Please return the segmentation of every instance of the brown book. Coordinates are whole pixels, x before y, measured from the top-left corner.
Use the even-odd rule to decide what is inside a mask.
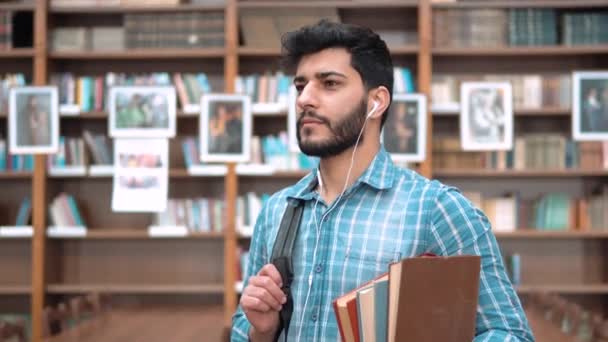
[[[475,331],[476,310],[478,301],[480,264],[480,256],[463,255],[444,257],[423,257],[407,258],[397,263],[391,264],[389,270],[389,293],[388,342],[409,341],[425,342],[438,341],[469,342],[473,340]]]

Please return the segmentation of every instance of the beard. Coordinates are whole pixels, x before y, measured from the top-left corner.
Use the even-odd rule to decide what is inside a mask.
[[[359,105],[341,120],[336,122],[332,122],[328,119],[312,111],[305,111],[299,114],[296,133],[299,147],[304,154],[322,158],[336,156],[355,145],[365,122],[365,111],[367,107],[367,102],[363,100]],[[333,135],[321,141],[306,141],[303,137],[312,135],[312,129],[308,128],[302,128],[302,120],[307,117],[313,118],[322,122],[329,130]],[[363,142],[363,135],[359,141]]]

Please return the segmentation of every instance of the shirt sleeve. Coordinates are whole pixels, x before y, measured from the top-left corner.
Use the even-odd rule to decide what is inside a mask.
[[[535,341],[518,297],[505,271],[501,254],[495,237],[491,230],[491,225],[488,219],[482,211],[478,209],[455,188],[451,187],[442,187],[434,200],[430,215],[430,229],[427,237],[429,245],[429,252],[439,255],[479,255],[481,259],[480,281],[476,325],[476,342],[495,341]]]
[[[264,205],[256,221],[249,251],[249,255],[247,273],[243,275],[243,289],[247,286],[249,277],[258,273],[259,271],[265,264],[268,259],[268,255],[265,243],[265,224],[268,220],[269,211],[266,204]],[[235,313],[232,318],[231,342],[240,342],[249,341],[249,335],[250,325],[244,312],[239,304]]]

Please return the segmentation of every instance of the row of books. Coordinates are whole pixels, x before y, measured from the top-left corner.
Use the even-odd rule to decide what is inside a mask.
[[[572,169],[595,170],[608,170],[608,142],[577,142],[558,134],[527,134],[522,136],[515,137],[514,148],[508,151],[471,152],[462,150],[459,137],[434,137],[433,142],[433,163],[436,168],[443,169],[482,169],[505,170],[561,170]]]
[[[488,74],[484,75],[478,74],[461,74],[457,75],[437,74],[432,77],[431,89],[432,109],[442,109],[458,111],[460,99],[460,90],[462,82],[476,82],[480,81],[497,82],[510,82],[512,87],[513,105],[514,108],[537,109],[549,107],[554,108],[570,108],[571,104],[572,83],[570,74],[527,74],[523,75],[509,74]]]
[[[161,227],[186,227],[189,232],[223,232],[224,218],[225,200],[214,198],[189,198],[187,199],[169,199],[167,203],[167,209],[163,212],[155,214],[154,225]]]
[[[192,48],[223,47],[225,42],[224,27],[224,14],[222,10],[218,12],[201,12],[167,13],[127,14],[124,17],[125,43],[127,48]]]
[[[12,87],[20,86],[24,86],[27,84],[26,80],[25,75],[20,73],[14,74],[8,74],[0,75],[0,114],[8,113],[8,109],[9,93]]]
[[[518,9],[435,9],[433,16],[433,45],[439,47],[489,47],[539,45],[558,45],[600,44],[608,42],[608,36],[605,32],[608,24],[608,15],[604,13],[563,11],[558,13],[555,9],[522,8]],[[449,26],[449,30],[444,29]]]
[[[87,154],[85,150],[85,146],[84,139],[80,137],[68,137],[60,136],[59,141],[58,152],[50,155],[47,159],[47,165],[49,169],[56,168],[63,168],[67,166],[83,166],[87,165]]]
[[[260,195],[253,192],[247,192],[246,194],[237,197],[236,208],[236,222],[235,222],[237,229],[242,236],[250,236],[253,234],[253,230],[257,217],[261,211],[262,207],[266,201],[270,198],[270,194],[265,193]]]
[[[287,109],[289,93],[289,89],[292,83],[292,77],[280,72],[273,74],[258,74],[238,76],[235,80],[235,92],[241,94],[249,95],[252,99],[252,102],[263,103],[279,103],[284,105],[284,109]]]
[[[52,51],[60,52],[73,51],[85,51],[89,50],[96,51],[110,51],[123,50],[125,47],[124,28],[119,26],[115,27],[109,26],[94,26],[92,27],[79,26],[75,27],[57,27],[52,29],[50,37],[50,47]]]
[[[52,74],[50,84],[58,86],[60,104],[64,107],[70,107],[77,106],[79,112],[101,111],[108,108],[107,97],[111,86],[175,86],[177,96],[183,109],[192,104],[198,105],[203,94],[212,92],[211,82],[205,73],[171,73],[162,72],[147,74],[130,74],[109,72],[102,76],[77,76],[72,73],[60,73]]]
[[[521,229],[552,230],[562,231],[567,230],[608,230],[608,186],[604,186],[584,198],[576,198],[566,193],[547,193],[534,198],[523,198],[518,194],[509,194],[497,197],[486,197],[478,192],[465,192],[464,194],[476,207],[481,208],[492,224],[493,230],[501,232],[510,232]]]
[[[0,172],[5,172],[10,171],[14,172],[25,171],[33,171],[34,165],[34,159],[33,155],[14,155],[9,153],[8,148],[8,142],[0,136]]]
[[[182,0],[51,0],[49,4],[53,7],[86,7],[90,6],[101,7],[128,6],[146,6],[150,5],[169,6],[174,6],[178,5],[184,1]]]

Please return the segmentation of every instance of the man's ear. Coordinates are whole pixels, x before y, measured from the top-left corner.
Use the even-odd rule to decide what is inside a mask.
[[[387,88],[383,86],[380,86],[369,91],[368,96],[368,107],[367,109],[368,117],[373,119],[377,118],[381,118],[384,113],[388,107],[390,103],[390,94]]]

